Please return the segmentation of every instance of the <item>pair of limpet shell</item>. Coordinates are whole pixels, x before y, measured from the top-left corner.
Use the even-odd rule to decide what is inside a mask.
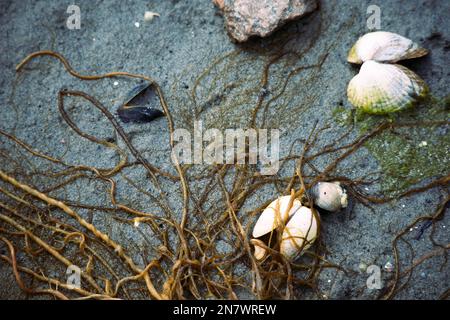
[[[347,95],[350,102],[358,109],[371,114],[386,114],[406,109],[414,105],[418,99],[427,96],[428,88],[426,84],[417,74],[405,67],[394,63],[402,60],[421,57],[427,54],[428,50],[421,47],[411,40],[394,33],[381,31],[368,33],[359,39],[351,49],[347,58],[348,62],[362,65],[360,71],[348,84]]]

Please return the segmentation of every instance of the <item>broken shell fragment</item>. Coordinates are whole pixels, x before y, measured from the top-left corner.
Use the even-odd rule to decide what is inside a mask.
[[[287,221],[293,214],[299,210],[301,206],[301,202],[297,199],[293,199],[291,207],[288,212],[288,207],[290,204],[291,196],[282,196],[270,203],[266,209],[262,213],[258,219],[254,227],[252,235],[254,238],[258,238],[274,230],[279,226],[286,223]]]
[[[392,64],[385,64],[369,60],[363,63],[359,73],[350,81],[347,90],[347,95],[350,102],[357,108],[365,112],[373,114],[384,114],[406,109],[414,105],[418,98],[426,96],[428,89],[426,83],[417,75],[412,71],[400,65]]]
[[[293,259],[304,250],[307,250],[312,244],[318,236],[318,215],[312,209],[303,206],[294,214],[287,224],[283,232],[280,247],[280,253],[284,255],[287,259],[291,260]]]
[[[254,255],[257,260],[262,260],[265,256],[266,254],[266,250],[263,248],[259,246],[255,245],[255,248]]]
[[[319,182],[311,189],[310,194],[313,199],[315,205],[319,206],[318,207],[330,212],[336,212],[342,209],[347,207],[348,202],[347,195],[345,189],[341,186],[339,182]]]
[[[258,260],[262,260],[266,257],[267,253],[267,250],[260,244],[264,244],[264,242],[258,239],[251,239],[251,241],[250,241],[254,246],[254,257]]]
[[[347,59],[348,62],[352,63],[361,64],[366,61],[371,60],[382,62],[394,63],[401,60],[421,57],[427,54],[428,50],[419,46],[418,44],[409,39],[395,33],[382,31],[377,31],[368,33],[361,37],[350,50]]]
[[[144,20],[148,22],[148,21],[152,21],[154,17],[160,17],[160,15],[158,13],[150,11],[145,11],[144,16]]]

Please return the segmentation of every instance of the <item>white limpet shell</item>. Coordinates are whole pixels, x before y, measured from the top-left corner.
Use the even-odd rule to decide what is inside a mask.
[[[312,209],[303,206],[292,217],[287,224],[283,232],[280,247],[280,253],[284,255],[287,259],[291,260],[297,256],[300,252],[309,248],[318,236],[318,225],[317,216]]]
[[[314,204],[323,209],[332,212],[336,212],[342,209],[347,207],[348,203],[347,195],[345,189],[341,186],[339,182],[318,182],[311,190],[311,195],[313,198]]]
[[[279,226],[286,223],[289,218],[299,210],[301,206],[301,202],[297,199],[293,200],[291,208],[288,213],[288,206],[291,198],[290,194],[289,196],[283,196],[278,198],[269,204],[264,210],[257,221],[254,227],[252,235],[255,239],[256,238],[260,237],[274,230]]]
[[[350,50],[347,59],[351,63],[361,64],[366,61],[371,60],[382,62],[394,63],[401,60],[415,58],[423,56],[427,54],[428,50],[419,46],[418,44],[409,39],[395,33],[382,31],[377,31],[368,33],[361,37]]]
[[[369,60],[363,63],[359,73],[350,81],[347,90],[347,95],[350,102],[357,108],[365,112],[375,114],[384,114],[399,111],[413,106],[418,99],[427,95],[428,91],[426,83],[416,74],[412,71],[400,65],[381,63]]]

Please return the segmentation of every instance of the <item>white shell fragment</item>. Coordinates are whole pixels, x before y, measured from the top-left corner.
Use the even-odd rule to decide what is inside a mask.
[[[149,11],[145,11],[144,16],[144,20],[148,22],[153,20],[154,16],[159,17],[161,16],[157,13]]]
[[[254,255],[257,260],[261,260],[265,257],[266,253],[266,250],[263,248],[259,246],[255,245]]]
[[[401,60],[415,58],[423,56],[427,54],[428,50],[419,46],[418,44],[409,39],[395,33],[382,31],[377,31],[375,32],[367,33],[358,40],[349,52],[347,60],[352,63],[360,64],[366,61],[371,60],[382,62],[394,63]]]
[[[300,252],[309,248],[318,236],[318,224],[317,217],[311,209],[303,206],[294,214],[287,224],[283,232],[280,247],[280,251],[287,259],[291,260],[297,256]]]
[[[279,226],[286,223],[289,218],[296,212],[300,209],[302,203],[298,200],[294,198],[291,209],[287,213],[291,196],[282,196],[270,203],[266,209],[262,213],[256,223],[253,230],[252,236],[256,238],[260,237],[274,230]]]
[[[258,260],[263,260],[265,257],[267,253],[267,250],[260,245],[259,244],[259,243],[263,243],[261,240],[257,239],[252,239],[251,242],[254,246],[254,257]]]
[[[336,212],[342,209],[347,207],[348,202],[347,195],[345,189],[341,186],[339,182],[318,182],[311,190],[311,195],[313,199],[314,204],[323,209],[332,212]]]
[[[400,65],[392,64],[385,64],[369,60],[363,63],[359,73],[350,81],[347,90],[347,95],[349,100],[355,107],[360,109],[365,112],[375,114],[382,114],[399,111],[412,106],[416,102],[419,97],[423,97],[427,94],[428,89],[425,83],[420,77],[410,70]]]

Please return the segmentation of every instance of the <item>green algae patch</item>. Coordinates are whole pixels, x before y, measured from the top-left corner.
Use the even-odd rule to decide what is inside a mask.
[[[417,108],[386,116],[379,116],[364,114],[340,107],[336,108],[333,113],[335,121],[341,125],[354,123],[358,131],[362,134],[370,131],[382,122],[388,121],[394,124],[410,123],[411,126],[394,128],[383,132],[368,140],[364,145],[377,161],[382,171],[381,187],[385,194],[394,196],[405,191],[410,187],[428,178],[450,174],[450,131],[449,124],[444,122],[450,118],[450,96],[440,100],[432,97],[420,104]]]
[[[450,150],[450,139],[448,134],[441,137],[436,137],[434,128],[427,128],[422,130],[412,130],[409,134],[404,136],[388,132],[383,133],[367,142],[365,146],[377,160],[383,172],[382,188],[387,193],[394,195],[405,191],[411,186],[427,178],[435,176],[445,175],[449,173],[450,163],[449,148]],[[410,138],[415,135],[416,137]]]
[[[340,105],[335,108],[334,108],[332,112],[332,116],[336,123],[341,126],[347,126],[352,124],[353,120],[353,110],[343,107],[345,106]]]

